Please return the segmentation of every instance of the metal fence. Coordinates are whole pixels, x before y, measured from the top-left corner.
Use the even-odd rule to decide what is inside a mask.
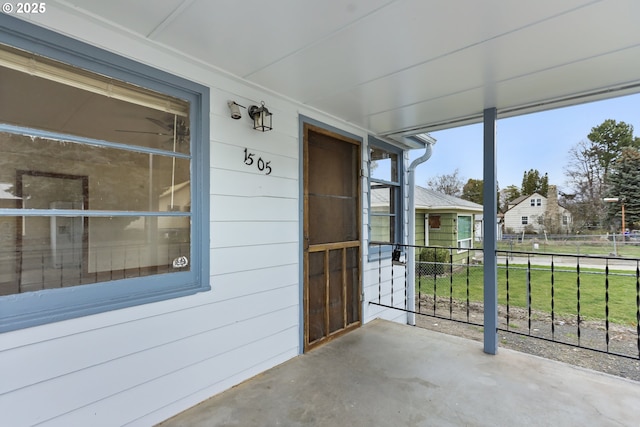
[[[538,252],[498,250],[498,270],[499,324],[498,330],[634,359],[640,359],[640,258],[624,258],[600,255],[557,254]],[[369,303],[397,309],[392,300],[394,292],[389,286],[395,286],[396,294],[403,285],[405,296],[410,285],[415,288],[415,308],[411,311],[406,297],[403,310],[421,315],[483,327],[483,251],[478,249],[444,248],[415,246],[415,283],[409,284],[410,276],[406,270],[412,263],[403,263],[382,257],[378,260],[378,270],[393,269],[404,268],[404,280],[402,284],[398,279],[386,281],[379,274],[378,296]],[[407,253],[408,245],[396,245],[397,252]]]

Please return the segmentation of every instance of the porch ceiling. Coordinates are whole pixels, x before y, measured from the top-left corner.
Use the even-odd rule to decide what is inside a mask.
[[[538,0],[534,2],[494,0],[372,0],[329,1],[305,0],[236,1],[224,0],[55,0],[47,3],[111,23],[310,106],[340,117],[380,135],[412,134],[480,121],[483,108],[497,107],[499,118],[640,91],[640,2],[633,0]]]

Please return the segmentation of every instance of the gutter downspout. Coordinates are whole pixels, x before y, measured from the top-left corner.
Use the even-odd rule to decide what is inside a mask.
[[[408,209],[409,213],[408,224],[407,272],[407,307],[408,311],[407,324],[415,326],[415,246],[415,171],[416,167],[425,162],[432,156],[433,146],[436,142],[435,139],[425,134],[417,136],[411,137],[421,142],[426,144],[424,154],[413,161],[408,168],[409,191],[408,192]]]

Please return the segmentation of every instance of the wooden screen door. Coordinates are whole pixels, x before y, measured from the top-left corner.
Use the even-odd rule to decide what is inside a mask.
[[[304,128],[304,295],[305,351],[360,325],[360,259],[361,255],[360,240],[360,142],[305,123]]]

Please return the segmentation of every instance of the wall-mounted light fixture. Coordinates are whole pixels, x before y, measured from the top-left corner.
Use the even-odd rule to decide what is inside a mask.
[[[264,102],[262,101],[260,106],[253,105],[248,108],[248,113],[254,123],[253,129],[264,132],[272,130],[272,115],[269,111],[265,106]]]
[[[230,110],[231,114],[231,118],[237,120],[241,118],[241,114],[240,107],[245,108],[247,107],[245,107],[239,104],[238,104],[234,101],[228,101],[228,106]]]

